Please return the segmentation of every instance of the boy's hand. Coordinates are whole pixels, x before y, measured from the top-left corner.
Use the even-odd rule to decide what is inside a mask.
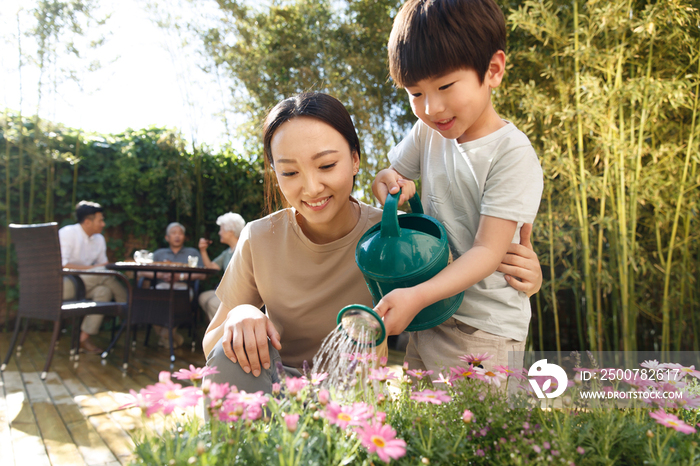
[[[396,194],[401,188],[402,192],[398,204],[401,205],[414,196],[416,191],[415,184],[412,180],[408,180],[392,168],[382,170],[377,174],[373,183],[372,188],[374,194],[383,206],[389,193]]]
[[[377,314],[383,319],[387,335],[397,335],[404,331],[418,313],[425,307],[422,303],[422,299],[418,296],[414,288],[400,288],[392,291],[383,297],[374,309]]]
[[[532,224],[525,224],[521,227],[520,234],[520,244],[513,243],[509,247],[508,252],[502,261],[497,270],[505,274],[505,278],[510,286],[519,291],[525,292],[529,297],[536,293],[541,288],[542,282],[542,270],[537,256],[531,244],[530,237],[532,230]]]

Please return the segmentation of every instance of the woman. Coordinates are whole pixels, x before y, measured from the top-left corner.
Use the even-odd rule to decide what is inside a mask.
[[[241,233],[245,225],[245,220],[237,213],[229,212],[218,217],[216,223],[220,226],[219,233],[220,242],[230,246],[220,254],[213,260],[210,259],[206,248],[213,242],[204,238],[199,238],[198,248],[202,258],[204,267],[217,270],[224,270],[227,268],[237,244]],[[216,295],[214,290],[208,290],[200,293],[198,301],[210,321],[212,320],[221,302]]]
[[[354,259],[355,246],[364,232],[381,219],[381,210],[351,198],[355,176],[359,170],[361,152],[359,140],[348,112],[338,100],[322,93],[305,93],[282,101],[271,110],[264,123],[264,148],[266,165],[273,170],[281,193],[290,207],[248,224],[243,231],[233,257],[217,290],[222,303],[206,332],[203,343],[208,365],[217,367],[220,373],[209,378],[216,383],[228,382],[247,392],[262,390],[269,394],[273,383],[279,380],[274,365],[279,360],[290,374],[298,375],[304,360],[311,361],[326,335],[334,329],[338,310],[349,304],[362,304],[372,307],[372,299]],[[514,245],[502,271],[518,277],[524,281],[509,281],[523,291],[534,294],[542,282],[536,255],[526,247]],[[264,304],[267,314],[259,310]]]

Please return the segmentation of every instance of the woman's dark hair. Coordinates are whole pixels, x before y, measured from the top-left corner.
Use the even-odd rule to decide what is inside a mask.
[[[266,205],[268,213],[272,212],[281,201],[279,189],[276,189],[276,178],[274,174],[274,161],[271,149],[271,145],[274,134],[281,125],[290,120],[297,117],[307,117],[314,118],[329,125],[341,134],[348,142],[351,153],[355,152],[361,160],[361,149],[358,136],[350,115],[342,103],[334,97],[323,93],[311,92],[299,94],[281,101],[270,110],[263,124],[263,135],[266,193]]]

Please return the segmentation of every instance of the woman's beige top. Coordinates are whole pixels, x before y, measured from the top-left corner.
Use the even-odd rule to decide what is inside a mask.
[[[284,365],[300,368],[306,359],[310,364],[325,337],[335,329],[337,313],[348,304],[361,304],[373,307],[371,296],[354,258],[355,247],[364,232],[381,220],[382,211],[360,202],[361,216],[355,228],[345,237],[327,244],[315,244],[306,237],[297,222],[294,208],[281,210],[261,219],[248,223],[242,232],[237,246],[216,293],[228,310],[244,303],[260,307],[264,304],[269,317],[281,335],[281,358]]]

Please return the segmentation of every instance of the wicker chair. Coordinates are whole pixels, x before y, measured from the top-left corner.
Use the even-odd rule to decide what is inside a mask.
[[[60,333],[62,319],[72,318],[74,322],[71,346],[71,354],[77,355],[79,343],[79,323],[85,315],[96,314],[122,317],[122,324],[116,336],[102,355],[104,359],[122,333],[126,329],[126,338],[125,342],[129,341],[132,293],[131,286],[126,277],[116,271],[64,270],[62,266],[57,223],[46,224],[24,225],[11,224],[9,228],[17,252],[20,292],[17,318],[9,349],[0,370],[5,370],[17,341],[21,319],[26,319],[23,333],[18,350],[20,351],[26,337],[29,319],[47,320],[54,322],[53,334],[48,354],[41,378],[45,380]],[[127,303],[99,302],[86,300],[70,301],[63,301],[63,276],[93,274],[114,276],[123,281],[128,293]],[[128,361],[129,345],[125,343],[124,347],[123,367],[127,369]]]

